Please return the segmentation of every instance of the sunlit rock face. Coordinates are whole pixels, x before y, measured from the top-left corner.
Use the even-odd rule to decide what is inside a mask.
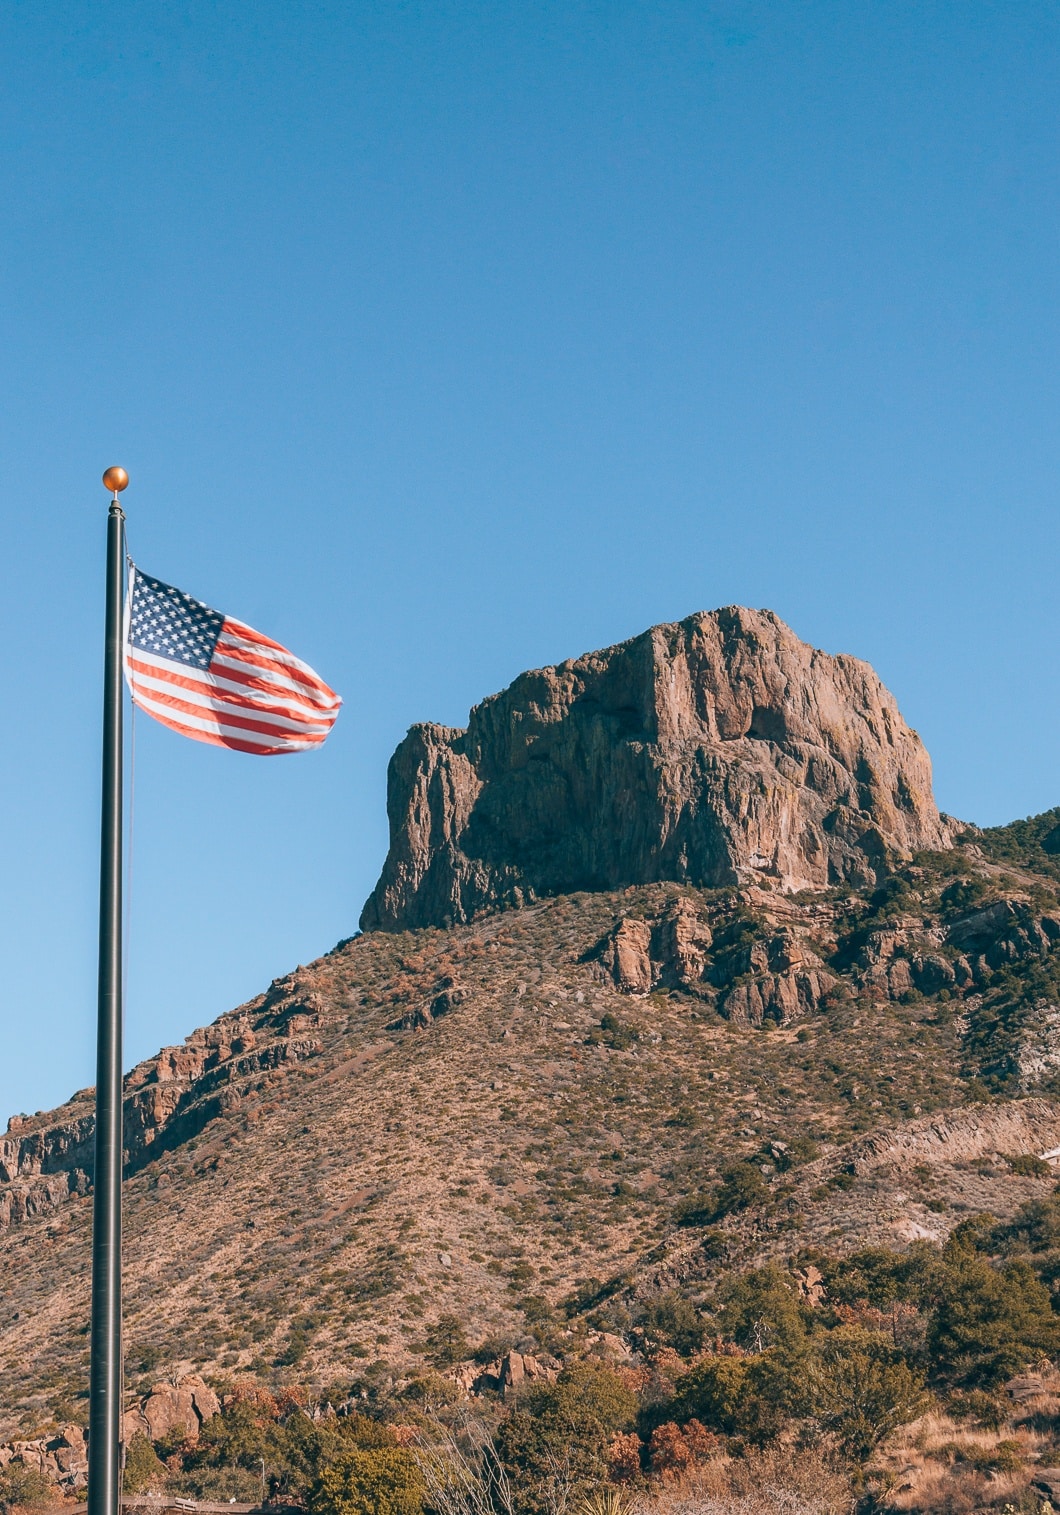
[[[525,904],[537,897],[671,880],[706,887],[767,881],[785,891],[874,883],[894,857],[949,845],[949,827],[934,803],[929,755],[870,666],[852,656],[831,656],[804,643],[771,612],[729,607],[649,630],[625,643],[522,676],[472,710],[466,731],[426,723],[412,728],[391,759],[388,778],[389,855],[361,919],[363,929],[402,929],[467,921],[481,911]]]

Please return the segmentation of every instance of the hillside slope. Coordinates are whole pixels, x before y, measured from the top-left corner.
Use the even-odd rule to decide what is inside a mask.
[[[127,1087],[127,1367],[133,1388],[176,1370],[290,1372],[318,1383],[413,1370],[432,1321],[458,1316],[471,1343],[533,1341],[560,1354],[586,1323],[628,1325],[642,1299],[674,1279],[698,1279],[744,1258],[944,1235],[961,1217],[986,1209],[1003,1218],[1054,1183],[1040,1163],[1010,1161],[1059,1147],[1060,873],[1051,845],[1060,812],[993,833],[966,832],[954,851],[920,854],[878,889],[786,896],[766,888],[698,890],[661,883],[607,893],[566,895],[457,927],[357,936],[133,1072]],[[14,1120],[0,1147],[0,1214],[5,1252],[0,1435],[82,1415],[87,1345],[91,1104],[84,1093],[55,1113]],[[753,1158],[761,1189],[725,1204],[719,1176],[738,1158]]]

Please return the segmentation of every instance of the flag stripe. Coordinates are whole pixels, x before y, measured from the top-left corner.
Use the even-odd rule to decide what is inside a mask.
[[[276,755],[291,751],[307,750],[315,744],[307,741],[298,743],[286,742],[281,745],[263,745],[253,740],[247,740],[245,734],[237,736],[229,733],[219,726],[211,726],[206,723],[191,725],[173,718],[162,710],[153,708],[134,694],[134,703],[161,724],[187,737],[211,744],[260,755]]]
[[[191,714],[215,714],[219,718],[236,725],[246,724],[249,729],[260,729],[278,737],[287,732],[297,735],[326,737],[333,723],[290,718],[282,713],[275,713],[263,708],[211,697],[182,687],[183,681],[165,681],[137,674],[133,682],[135,692]]]
[[[211,732],[240,739],[253,748],[277,752],[290,749],[299,749],[317,744],[323,738],[315,735],[294,737],[243,718],[200,710],[183,708],[181,702],[163,695],[149,695],[138,688],[134,693],[136,703],[155,718],[189,733]]]
[[[313,669],[278,644],[231,617],[225,619],[220,637],[229,644],[233,651],[242,650],[244,654],[257,653],[266,657],[268,664],[287,669],[292,676],[300,676],[308,683],[332,699],[339,699]]]
[[[291,679],[287,674],[258,663],[251,663],[244,659],[233,655],[220,642],[211,662],[210,668],[222,668],[234,679],[251,687],[273,688],[285,690],[316,707],[337,708],[339,702],[325,699],[317,690]]]
[[[254,709],[288,716],[295,720],[333,723],[337,712],[324,711],[293,700],[286,700],[270,692],[267,699],[260,694],[250,699],[244,686],[213,674],[201,675],[183,665],[170,664],[138,651],[127,658],[127,666],[132,672],[134,682],[146,682],[152,687],[171,686],[182,689],[208,700],[223,700],[243,706],[253,705]]]

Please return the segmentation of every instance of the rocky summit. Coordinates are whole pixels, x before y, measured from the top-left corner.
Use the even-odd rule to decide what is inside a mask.
[[[951,830],[934,803],[928,753],[871,667],[854,657],[828,655],[803,642],[771,612],[729,607],[651,629],[626,643],[520,676],[509,688],[474,707],[465,731],[425,723],[412,728],[391,759],[388,778],[389,856],[361,918],[363,930],[394,930],[469,921],[480,912],[574,891],[596,891],[668,880],[708,888],[766,881],[785,891],[877,883],[893,859],[949,844]]]

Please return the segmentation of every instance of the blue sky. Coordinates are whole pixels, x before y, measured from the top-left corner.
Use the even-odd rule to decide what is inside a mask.
[[[2,745],[4,1029],[0,1113],[45,1108],[93,1080],[103,466],[125,464],[131,549],[145,569],[278,638],[314,665],[347,701],[334,735],[319,754],[265,761],[201,747],[139,719],[127,1044],[130,1062],[187,1033],[352,932],[386,850],[385,761],[415,719],[464,724],[469,706],[519,673],[722,603],[772,607],[808,641],[872,661],[930,747],[942,808],[987,825],[1060,804],[1057,591],[1060,11],[1051,3],[843,3],[365,2],[41,0],[4,7],[0,234],[4,628],[10,738]]]

